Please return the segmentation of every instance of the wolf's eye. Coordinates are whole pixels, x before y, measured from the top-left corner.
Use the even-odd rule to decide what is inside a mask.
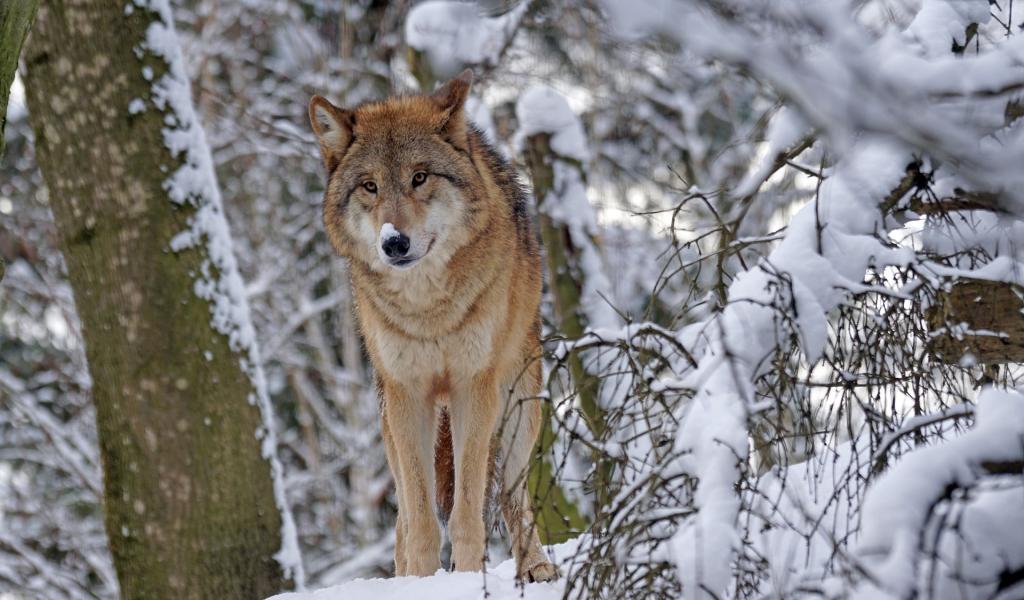
[[[425,182],[427,178],[427,174],[423,171],[419,171],[413,174],[412,183],[413,187],[417,187],[421,185]]]
[[[362,184],[363,188],[368,192],[372,194],[376,194],[377,190],[377,186],[375,182],[371,181],[367,181]]]

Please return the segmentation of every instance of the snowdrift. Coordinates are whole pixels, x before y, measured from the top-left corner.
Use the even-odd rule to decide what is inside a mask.
[[[489,567],[486,573],[449,572],[442,570],[430,577],[407,577],[360,579],[315,591],[288,593],[274,596],[268,600],[464,600],[478,600],[485,597],[489,600],[559,600],[563,595],[568,564],[571,560],[577,545],[574,539],[562,544],[547,547],[548,555],[562,572],[562,578],[554,582],[521,584],[516,582],[514,561],[509,559]]]

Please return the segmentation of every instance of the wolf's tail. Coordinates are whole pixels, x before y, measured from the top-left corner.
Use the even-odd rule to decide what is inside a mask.
[[[438,516],[442,523],[447,524],[453,508],[454,500],[455,477],[454,468],[454,456],[449,414],[447,409],[442,409],[438,423],[434,462],[436,481],[436,501]]]
[[[438,517],[443,525],[447,525],[454,505],[455,475],[454,462],[454,453],[449,414],[447,409],[442,409],[439,416],[434,458],[436,505]],[[497,500],[501,491],[501,481],[499,464],[501,460],[496,437],[492,442],[489,454],[487,485],[483,518],[487,524],[494,525],[498,514]]]

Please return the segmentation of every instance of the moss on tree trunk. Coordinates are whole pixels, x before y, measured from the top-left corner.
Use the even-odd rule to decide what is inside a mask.
[[[82,325],[96,411],[104,475],[105,522],[123,599],[255,599],[275,593],[287,584],[274,557],[281,545],[281,516],[275,504],[270,464],[262,457],[257,433],[261,420],[252,382],[225,337],[211,326],[210,304],[194,294],[194,279],[207,257],[204,245],[178,253],[169,250],[169,240],[184,229],[195,208],[172,204],[164,187],[165,178],[181,165],[163,143],[164,113],[153,107],[133,115],[127,107],[135,98],[151,99],[153,83],[144,76],[144,67],[152,68],[157,80],[167,67],[163,60],[144,51],[147,29],[158,16],[141,8],[126,12],[123,3],[44,1],[25,54],[27,99],[36,139],[38,161],[44,175]]]

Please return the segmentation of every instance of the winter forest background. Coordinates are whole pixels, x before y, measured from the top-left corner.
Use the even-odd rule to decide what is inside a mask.
[[[358,339],[344,263],[332,255],[319,216],[324,179],[305,109],[314,92],[343,107],[397,92],[428,91],[466,66],[475,70],[471,117],[532,186],[548,272],[544,300],[547,427],[530,477],[544,542],[554,544],[562,581],[515,588],[506,564],[487,575],[442,574],[399,589],[382,582],[351,585],[323,598],[461,597],[596,598],[1024,598],[1024,7],[1009,0],[717,0],[423,2],[360,0],[137,0],[113,7],[43,0],[13,84],[0,169],[0,252],[7,267],[0,288],[0,598],[106,599],[120,596],[111,548],[101,506],[124,511],[122,537],[160,517],[127,496],[104,496],[96,412],[104,379],[90,375],[85,346],[116,344],[108,327],[83,340],[82,315],[106,312],[117,330],[119,308],[72,289],[77,268],[123,275],[130,257],[77,253],[78,235],[103,236],[105,220],[69,235],[77,194],[143,182],[179,217],[158,251],[199,257],[175,289],[205,307],[193,321],[227,340],[217,356],[198,347],[183,350],[231,371],[263,419],[253,460],[264,479],[223,482],[225,489],[273,498],[270,549],[280,578],[311,590],[392,573],[394,493],[381,442],[372,372]],[[73,89],[88,77],[142,88],[137,101],[104,101],[102,87]],[[165,418],[155,409],[152,424],[163,441],[191,427],[193,414]],[[124,158],[125,181],[89,181],[91,166]],[[120,137],[116,124],[150,120],[164,140]],[[181,170],[160,170],[141,158],[149,144],[172,157]],[[116,32],[109,42],[78,46],[98,22]],[[12,28],[23,0],[5,0],[3,31]],[[199,533],[198,552],[218,548],[217,528]],[[502,564],[509,552],[495,530],[490,561]],[[167,291],[136,282],[141,304]],[[100,160],[103,140],[133,144]],[[129,255],[147,240],[125,238]],[[172,381],[185,394],[191,379]]]

